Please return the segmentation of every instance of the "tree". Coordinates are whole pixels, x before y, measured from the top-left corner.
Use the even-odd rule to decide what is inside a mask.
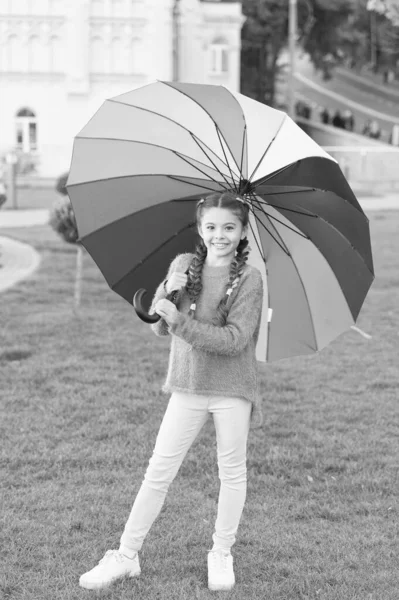
[[[328,79],[332,77],[332,71],[334,66],[339,63],[344,55],[347,54],[348,48],[356,47],[364,41],[358,37],[353,29],[353,19],[357,6],[356,0],[311,0],[314,17],[314,23],[310,34],[304,41],[303,48],[308,53],[313,64],[316,70],[322,71],[324,78]]]
[[[369,17],[370,42],[371,52],[371,62],[376,72],[382,67],[388,67],[395,68],[399,59],[399,0],[367,0],[366,7]]]
[[[373,11],[381,15],[383,15],[395,26],[399,26],[399,0],[367,0],[367,11]]]
[[[243,93],[273,107],[275,99],[275,82],[279,73],[278,60],[287,43],[288,31],[288,0],[243,0],[243,13],[247,18],[242,30],[241,81],[241,89]],[[331,66],[340,59],[340,53],[350,42],[353,34],[347,24],[349,18],[356,8],[357,0],[298,0],[298,24],[299,42],[308,53],[316,69],[322,70],[326,77],[330,76]]]
[[[75,291],[74,292],[74,305],[76,310],[79,307],[81,298],[82,277],[83,263],[83,250],[78,238],[78,233],[76,220],[69,197],[57,200],[54,204],[50,216],[50,224],[55,231],[67,242],[72,244],[76,244],[77,251],[76,264]]]
[[[243,13],[247,18],[242,30],[241,79],[241,89],[244,94],[269,105],[274,106],[275,90],[275,81],[278,70],[278,58],[287,41],[288,13],[288,0],[243,0]]]

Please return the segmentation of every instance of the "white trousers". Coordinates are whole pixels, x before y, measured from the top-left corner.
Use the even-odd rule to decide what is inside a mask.
[[[209,413],[213,415],[217,441],[217,455],[220,486],[217,515],[213,540],[213,549],[219,548],[230,549],[236,539],[236,534],[245,502],[247,482],[246,454],[252,404],[245,399],[233,397],[199,395],[173,392],[171,396],[158,433],[154,450],[143,481],[132,508],[120,540],[120,548],[131,551],[140,550],[145,537],[162,508],[169,486],[174,479],[189,449],[207,420]]]

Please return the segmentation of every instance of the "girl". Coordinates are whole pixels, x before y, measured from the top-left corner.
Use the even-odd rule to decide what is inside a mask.
[[[146,473],[121,537],[119,550],[108,550],[97,566],[80,577],[80,586],[91,589],[99,589],[124,576],[136,576],[140,574],[138,553],[148,532],[162,508],[166,494],[190,447],[211,413],[215,423],[220,489],[212,549],[208,553],[208,585],[210,590],[229,590],[236,584],[230,550],[234,543],[246,496],[246,447],[250,424],[263,422],[259,405],[255,349],[259,333],[263,298],[263,283],[260,271],[246,263],[248,255],[246,235],[249,221],[249,207],[245,200],[229,192],[211,194],[198,202],[196,211],[197,227],[201,240],[194,253],[179,254],[170,265],[166,280],[157,287],[150,310],[158,313],[163,318],[150,326],[157,336],[172,334],[168,371],[163,391],[172,392]],[[175,304],[168,300],[173,296]]]

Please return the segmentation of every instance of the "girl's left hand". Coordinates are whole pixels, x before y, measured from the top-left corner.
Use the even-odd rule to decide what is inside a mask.
[[[166,299],[160,299],[156,304],[154,308],[156,313],[158,314],[170,325],[177,323],[179,312],[176,307],[173,303]]]

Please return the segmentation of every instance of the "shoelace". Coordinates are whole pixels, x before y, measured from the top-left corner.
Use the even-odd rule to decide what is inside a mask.
[[[211,556],[211,558],[214,564],[217,564],[219,556],[222,564],[223,571],[228,569],[228,557],[231,556],[227,553],[222,552],[218,552],[214,551],[216,552],[210,552]]]
[[[118,550],[114,549],[115,550],[108,550],[104,556],[99,562],[99,564],[104,562],[111,556],[115,556],[116,560],[119,562],[123,562],[124,559],[123,556]]]

